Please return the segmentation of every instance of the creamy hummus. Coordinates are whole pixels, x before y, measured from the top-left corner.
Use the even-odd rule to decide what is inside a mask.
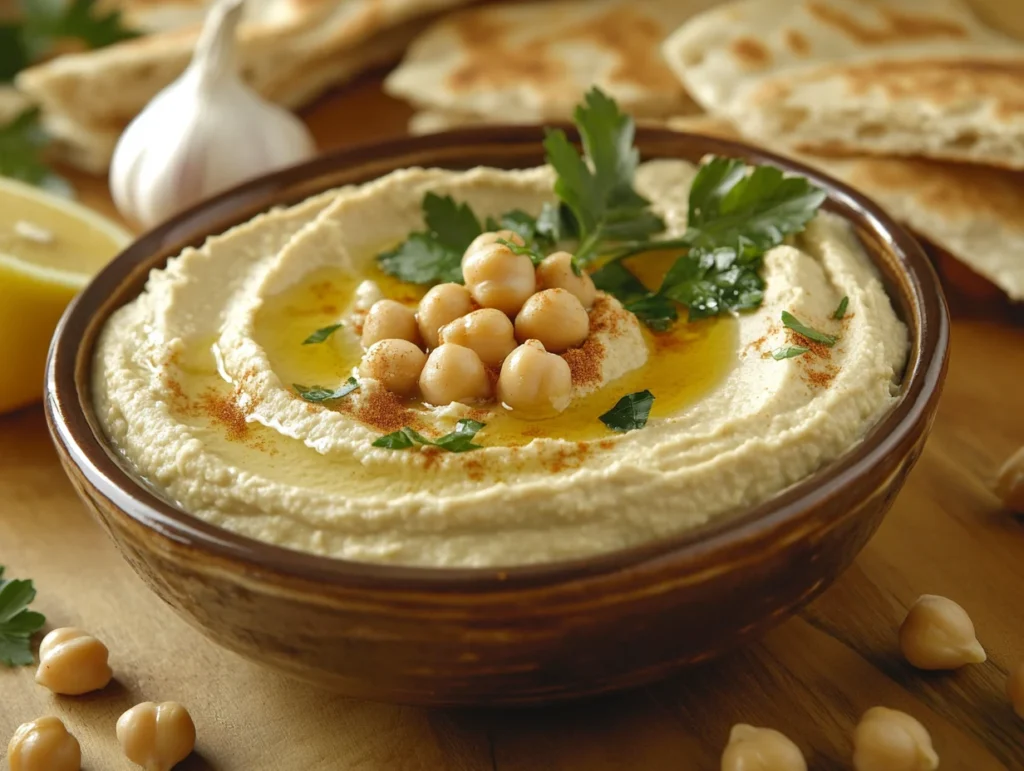
[[[274,210],[184,253],[151,275],[144,294],[112,316],[99,341],[94,368],[94,397],[102,425],[130,466],[185,511],[229,530],[282,546],[345,559],[433,566],[494,566],[542,562],[605,552],[686,530],[741,507],[757,504],[819,469],[854,446],[893,404],[909,341],[872,266],[848,227],[835,216],[820,212],[803,234],[765,255],[766,298],[760,310],[737,317],[679,324],[669,333],[652,335],[612,297],[601,294],[590,315],[591,333],[583,348],[564,354],[572,369],[574,401],[566,413],[546,421],[523,421],[505,414],[500,405],[428,408],[403,402],[367,378],[346,398],[318,405],[298,398],[293,383],[336,387],[354,373],[359,358],[358,319],[368,299],[385,296],[414,304],[422,291],[376,272],[374,256],[423,226],[420,203],[427,190],[468,201],[481,218],[518,208],[535,215],[552,196],[553,173],[547,167],[522,171],[405,169],[366,185],[330,191],[290,209]],[[655,160],[640,167],[635,185],[666,221],[669,237],[684,232],[692,165]],[[461,417],[488,424],[475,438],[484,448],[459,454],[423,447],[398,452],[373,446],[374,439],[408,425],[432,438],[448,432]],[[621,435],[597,420],[623,395],[647,388],[656,396],[648,426]],[[806,355],[777,361],[770,351],[801,341],[779,321],[783,309],[840,341],[832,348],[812,344]],[[301,345],[305,334],[336,321],[347,322],[325,344]],[[844,295],[850,303],[842,321],[831,317]]]

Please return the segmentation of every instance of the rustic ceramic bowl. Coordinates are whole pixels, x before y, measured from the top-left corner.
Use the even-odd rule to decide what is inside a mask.
[[[162,599],[213,640],[247,657],[356,697],[419,704],[525,704],[561,700],[643,684],[752,640],[822,591],[848,566],[878,526],[921,451],[935,413],[947,358],[948,322],[944,300],[935,273],[916,242],[877,207],[848,188],[802,166],[740,144],[660,130],[640,130],[637,141],[644,158],[682,158],[697,162],[706,152],[771,163],[812,178],[830,193],[825,207],[852,222],[885,279],[898,312],[908,324],[913,345],[897,405],[860,444],[836,462],[760,506],[724,517],[696,532],[588,559],[509,569],[431,569],[362,564],[299,553],[252,540],[204,523],[163,500],[119,460],[100,431],[91,400],[92,355],[97,334],[112,311],[138,295],[149,271],[183,249],[275,205],[293,203],[333,186],[363,182],[404,166],[525,168],[542,162],[540,129],[524,127],[469,130],[393,142],[336,153],[248,184],[209,201],[140,238],[95,279],[66,313],[52,344],[47,379],[47,418],[63,463],[76,488],[132,566]]]

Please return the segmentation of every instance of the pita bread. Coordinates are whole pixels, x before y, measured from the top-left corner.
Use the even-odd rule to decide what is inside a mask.
[[[400,66],[385,81],[385,91],[430,112],[428,116],[415,120],[413,129],[458,122],[519,123],[569,119],[582,94],[592,85],[598,85],[637,118],[661,117],[695,111],[694,105],[661,58],[660,46],[666,36],[687,18],[713,5],[716,0],[559,0],[554,2],[489,5],[449,15],[435,23],[414,43]]]
[[[789,152],[773,146],[765,146],[770,150],[793,158],[847,183],[876,201],[894,217],[1001,288],[1014,300],[1024,300],[1024,219],[1019,215],[1024,209],[1024,174],[1000,169],[917,159],[861,157],[829,157]],[[672,129],[733,139],[743,139],[734,125],[723,119],[706,116],[677,118],[668,123]]]
[[[986,28],[960,0],[747,0],[716,8],[681,27],[665,44],[666,59],[698,101],[708,110],[728,117],[752,136],[784,141],[791,147],[815,151],[926,156],[1024,169],[1024,45]]]
[[[261,94],[288,107],[299,107],[334,85],[371,67],[395,59],[421,28],[415,21],[425,15],[468,2],[459,0],[255,0],[239,30],[238,53],[242,75]],[[64,146],[79,146],[70,159],[100,170],[106,163],[108,142],[163,88],[179,76],[189,62],[200,27],[193,20],[203,15],[207,2],[162,5],[163,16],[152,9],[156,4],[137,0],[139,7],[125,9],[130,18],[140,18],[147,24],[187,22],[187,26],[152,34],[92,52],[62,56],[20,73],[16,85],[43,109],[45,123],[57,132]]]
[[[408,129],[411,134],[418,135],[474,126],[494,125],[497,121],[489,120],[486,116],[461,113],[450,113],[441,111],[425,110],[416,113],[410,118]],[[537,122],[531,119],[522,119],[515,116],[502,116],[501,122],[513,125],[529,125]],[[638,126],[664,126],[667,118],[641,118],[636,120]],[[564,116],[563,120],[569,120],[568,116]]]
[[[396,61],[411,41],[424,27],[424,21],[417,20],[383,33],[360,45],[319,62],[314,62],[295,74],[295,79],[288,84],[288,88],[270,93],[268,97],[288,107],[296,108],[311,101],[323,91],[354,78],[364,71]],[[42,123],[54,142],[54,150],[58,157],[76,167],[92,174],[104,174],[108,168],[123,126],[94,127],[77,123],[61,113],[51,111],[43,114]]]

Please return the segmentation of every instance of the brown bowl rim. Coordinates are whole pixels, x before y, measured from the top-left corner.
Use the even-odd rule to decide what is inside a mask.
[[[233,225],[286,200],[285,191],[301,192],[303,181],[315,180],[325,172],[425,151],[541,141],[542,127],[512,125],[468,128],[415,137],[402,137],[329,152],[303,163],[247,182],[200,203],[138,237],[100,272],[69,306],[56,329],[47,361],[45,410],[54,440],[96,489],[136,523],[180,545],[256,569],[303,580],[345,587],[443,592],[492,592],[560,583],[649,566],[662,560],[699,564],[711,553],[742,542],[758,540],[814,511],[817,505],[857,481],[892,452],[929,416],[929,406],[941,387],[948,353],[949,313],[937,274],[920,244],[876,204],[848,186],[803,164],[740,142],[662,128],[638,127],[637,145],[672,142],[695,146],[704,154],[726,155],[773,166],[810,178],[828,192],[827,208],[873,232],[894,253],[912,292],[895,304],[908,307],[919,323],[903,377],[899,403],[853,448],[834,462],[751,509],[712,520],[709,524],[674,536],[594,556],[531,565],[479,568],[445,568],[367,563],[316,555],[262,542],[207,523],[162,499],[123,467],[98,429],[87,389],[77,389],[78,357],[92,354],[97,334],[91,333],[88,348],[80,344],[91,328],[105,322],[112,310],[132,300],[135,293],[112,306],[107,300],[132,275],[164,264],[151,259],[168,244],[193,243]],[[328,188],[310,185],[301,198]],[[563,126],[574,142],[580,139],[572,126]],[[106,310],[98,320],[96,309]]]

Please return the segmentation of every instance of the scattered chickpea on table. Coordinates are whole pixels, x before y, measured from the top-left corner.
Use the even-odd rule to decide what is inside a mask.
[[[935,595],[922,595],[911,607],[899,631],[900,648],[907,661],[915,667],[924,670],[953,670],[969,664],[981,663],[986,660],[986,653],[977,639],[973,623],[964,609],[957,603],[947,598]]]

